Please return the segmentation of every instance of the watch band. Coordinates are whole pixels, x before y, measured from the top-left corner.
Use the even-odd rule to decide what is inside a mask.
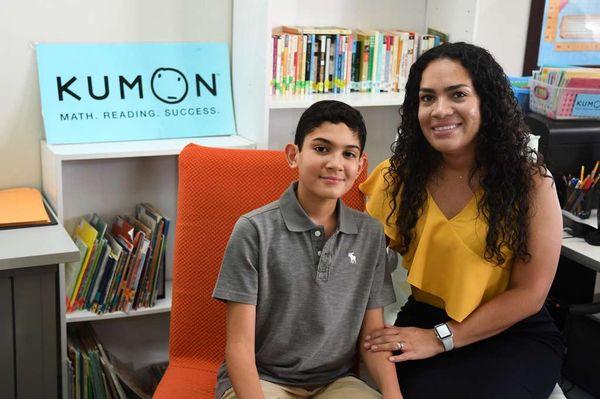
[[[453,335],[447,323],[440,323],[434,327],[434,330],[438,339],[440,340],[446,352],[451,350],[454,348]]]

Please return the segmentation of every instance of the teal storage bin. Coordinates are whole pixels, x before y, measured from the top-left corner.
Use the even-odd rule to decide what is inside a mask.
[[[532,77],[509,77],[510,83],[518,103],[521,108],[523,113],[530,113],[529,101],[530,103],[530,93],[529,82]]]

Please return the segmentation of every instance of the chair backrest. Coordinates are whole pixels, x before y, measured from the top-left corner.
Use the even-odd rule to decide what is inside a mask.
[[[173,292],[170,326],[170,360],[172,365],[200,368],[216,368],[223,359],[225,343],[225,306],[211,297],[226,245],[235,222],[243,214],[277,199],[297,177],[296,171],[288,167],[283,151],[211,148],[190,144],[179,155],[179,185],[174,257]],[[364,198],[356,186],[366,178],[366,166],[354,186],[343,199],[347,205],[360,210],[364,210]]]

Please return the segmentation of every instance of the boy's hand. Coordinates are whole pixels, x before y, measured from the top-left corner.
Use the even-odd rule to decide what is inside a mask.
[[[393,362],[399,362],[409,360],[426,359],[445,351],[441,342],[437,338],[433,329],[424,329],[412,327],[397,327],[386,324],[384,329],[375,331],[366,336],[363,344],[364,348],[374,352],[384,351],[401,352],[398,354],[390,357],[389,360]]]

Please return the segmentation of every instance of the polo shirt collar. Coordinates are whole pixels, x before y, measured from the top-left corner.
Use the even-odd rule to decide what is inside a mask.
[[[283,218],[287,228],[291,231],[300,232],[311,230],[317,227],[310,219],[298,201],[296,193],[298,182],[293,182],[280,198],[279,203]],[[358,234],[358,226],[354,215],[339,198],[336,205],[338,217],[338,230],[343,233],[348,234]]]

